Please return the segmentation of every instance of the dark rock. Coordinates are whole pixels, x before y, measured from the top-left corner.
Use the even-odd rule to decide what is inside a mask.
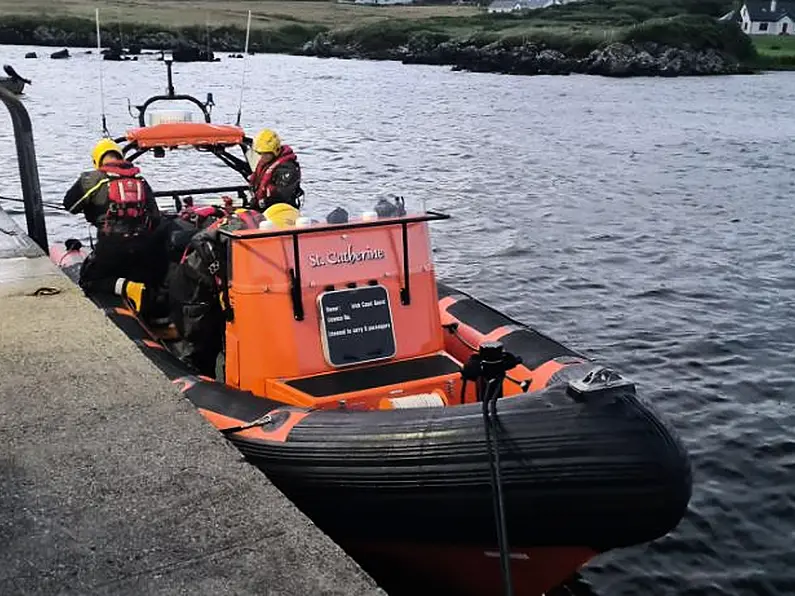
[[[114,48],[112,49],[103,50],[102,55],[103,53],[103,59],[109,61],[122,61],[123,59],[121,49]]]
[[[312,41],[305,43],[302,49],[305,55],[319,57],[349,57],[356,52],[356,48],[352,46],[346,47],[340,45],[333,41],[330,35],[324,32],[317,35]]]
[[[558,50],[543,47],[529,41],[519,44],[504,40],[487,43],[475,36],[469,39],[440,41],[428,35],[416,35],[410,39],[400,58],[405,64],[451,65],[455,71],[489,72],[529,75],[541,74],[556,75],[583,73],[615,77],[644,76],[671,76],[724,74],[745,72],[735,59],[714,49],[699,51],[674,48],[655,42],[636,44],[613,43],[595,50],[583,58],[567,55]],[[304,49],[317,55],[338,55],[349,51],[349,56],[359,54],[333,45],[328,38],[319,36],[314,41],[307,44]]]
[[[68,49],[65,49],[58,51],[51,54],[51,59],[66,59],[70,57],[70,55]]]
[[[616,77],[629,76],[634,56],[634,50],[628,45],[621,43],[614,43],[602,49],[593,50],[586,60],[589,62],[588,73]]]
[[[662,76],[666,77],[679,76],[725,74],[737,72],[738,68],[736,61],[713,49],[699,51],[668,47],[657,44],[646,44],[637,47],[619,43],[614,43],[604,48],[592,51],[586,60],[586,73],[615,77],[642,76]]]
[[[36,59],[37,57],[37,56],[36,52],[29,52],[25,54],[25,58],[28,59]]]
[[[562,53],[556,50],[545,49],[538,53],[536,57],[536,61],[539,73],[552,75],[563,74],[569,74],[574,71],[574,60],[568,57]]]
[[[206,49],[195,47],[182,47],[172,51],[173,62],[207,62],[216,61],[214,54],[211,50],[208,54]]]

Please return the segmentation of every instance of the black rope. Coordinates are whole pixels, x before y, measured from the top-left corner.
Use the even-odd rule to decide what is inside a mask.
[[[273,422],[272,412],[269,412],[253,421],[236,426],[220,429],[221,434],[231,434],[259,426],[267,426]]]
[[[513,590],[510,563],[510,558],[500,466],[498,426],[496,409],[500,391],[501,383],[500,379],[489,379],[483,393],[482,407],[491,475],[492,494],[504,590],[505,596],[513,596]],[[478,382],[482,389],[484,380],[479,378]]]
[[[63,211],[67,211],[63,205],[52,203],[43,202],[42,205],[45,207],[49,208]],[[0,200],[20,203],[24,203],[24,200],[19,198],[9,197],[0,195]]]

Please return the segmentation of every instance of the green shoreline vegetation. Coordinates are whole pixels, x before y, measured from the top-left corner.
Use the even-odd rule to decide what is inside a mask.
[[[716,50],[750,69],[795,68],[795,38],[784,36],[746,36],[735,23],[716,20],[737,6],[722,0],[588,0],[520,13],[490,14],[474,6],[449,6],[427,5],[377,7],[294,0],[273,0],[264,2],[167,0],[163,3],[152,0],[139,12],[104,9],[106,22],[102,24],[103,39],[116,45],[120,30],[125,42],[133,41],[151,49],[169,46],[191,45],[205,47],[208,31],[213,51],[241,52],[245,36],[245,10],[252,9],[251,51],[307,54],[307,47],[321,40],[329,46],[354,48],[347,57],[390,58],[398,48],[463,41],[477,48],[496,43],[507,50],[531,43],[578,59],[613,43],[634,44],[650,43],[691,51]],[[94,20],[85,16],[94,13],[88,2],[80,9],[69,3],[70,12],[45,12],[35,4],[44,0],[0,0],[0,43],[90,47],[96,44]]]
[[[771,35],[754,35],[752,39],[758,55],[757,61],[758,67],[782,70],[795,70],[795,36]]]

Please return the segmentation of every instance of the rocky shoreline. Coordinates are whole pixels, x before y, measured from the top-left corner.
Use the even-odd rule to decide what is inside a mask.
[[[350,59],[393,60],[408,64],[444,65],[462,71],[525,75],[563,75],[577,73],[614,77],[657,76],[667,77],[736,74],[754,72],[731,55],[711,48],[699,50],[651,42],[637,43],[612,42],[575,56],[533,41],[520,42],[504,40],[487,43],[474,36],[468,39],[440,39],[428,34],[414,34],[401,46],[373,49],[356,40],[338,42],[333,32],[322,32],[277,45],[253,38],[250,51]],[[0,44],[10,44],[70,47],[95,47],[96,39],[91,30],[74,31],[51,24],[42,24],[34,27],[17,28],[0,25]],[[124,36],[125,45],[150,50],[167,50],[197,53],[206,46],[206,39],[194,39],[187,31],[160,31],[150,30]],[[215,52],[240,52],[244,32],[231,28],[211,32],[210,45]],[[114,32],[108,32],[102,43],[107,47],[120,47],[120,40]]]
[[[5,45],[11,44],[56,47],[96,48],[96,37],[93,31],[74,31],[48,24],[42,24],[30,30],[0,27],[0,44]],[[103,34],[102,41],[104,47],[119,47],[123,41],[125,46],[131,46],[148,50],[193,51],[206,48],[206,40],[195,40],[184,34],[176,31],[157,31],[125,35],[123,40],[119,36],[114,30]],[[224,29],[210,34],[210,46],[217,51],[240,52],[243,44],[240,34],[235,30]],[[264,51],[255,44],[251,44],[254,51]]]
[[[517,45],[500,41],[482,45],[470,40],[454,40],[435,43],[419,39],[397,48],[373,51],[364,49],[356,43],[339,44],[332,41],[328,35],[322,33],[303,46],[301,53],[309,56],[354,59],[395,60],[408,64],[419,64],[451,66],[453,70],[523,75],[563,75],[579,73],[613,77],[658,76],[665,77],[737,74],[753,72],[733,57],[713,49],[699,50],[673,47],[651,42],[630,44],[615,42],[593,50],[585,56],[572,56],[530,41]]]

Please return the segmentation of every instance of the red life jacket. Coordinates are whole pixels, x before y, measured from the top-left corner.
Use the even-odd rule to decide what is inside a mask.
[[[107,186],[108,206],[105,216],[105,231],[109,230],[116,224],[124,224],[128,227],[134,228],[138,227],[149,228],[151,223],[147,209],[146,187],[143,178],[140,174],[140,169],[125,162],[109,162],[99,168],[107,177]]]
[[[216,206],[192,206],[192,205],[182,209],[179,214],[179,218],[194,225],[198,228],[205,228],[208,221],[212,222],[227,215],[225,210]]]
[[[289,162],[297,162],[297,156],[289,145],[283,145],[279,154],[272,162],[268,163],[260,161],[249,180],[253,187],[255,205],[259,205],[267,203],[267,199],[274,197],[280,189],[273,182],[273,174],[278,167]],[[281,197],[282,200],[288,200],[294,197]]]

